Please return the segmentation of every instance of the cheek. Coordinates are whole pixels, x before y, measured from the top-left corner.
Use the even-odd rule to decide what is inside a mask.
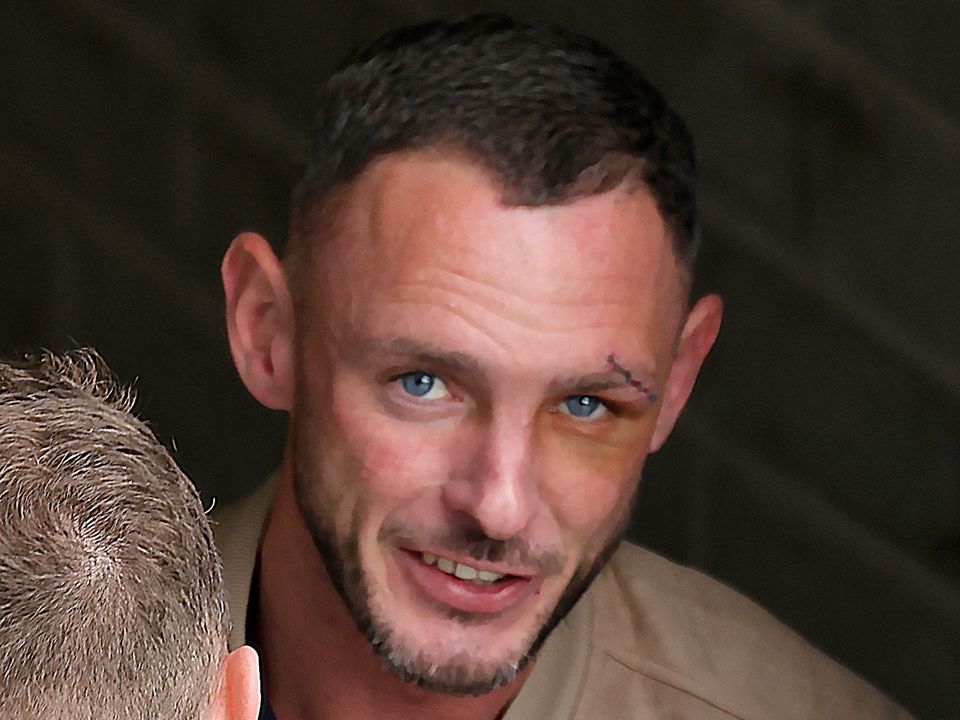
[[[442,483],[448,473],[443,450],[445,443],[444,434],[428,427],[399,421],[380,412],[356,406],[354,394],[352,402],[336,404],[338,442],[351,467],[354,481],[369,505],[393,505],[415,496],[426,488]]]
[[[543,479],[541,486],[545,499],[552,508],[557,522],[572,537],[584,541],[601,531],[605,533],[620,520],[634,494],[645,457],[642,444],[618,445],[603,445],[578,438],[554,437],[544,443]]]

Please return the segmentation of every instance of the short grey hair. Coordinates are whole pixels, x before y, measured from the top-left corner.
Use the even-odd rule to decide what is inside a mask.
[[[215,698],[225,656],[228,624],[220,565],[210,528],[196,490],[149,428],[132,414],[133,393],[117,384],[99,355],[83,349],[59,356],[48,354],[0,365],[0,716],[6,720],[198,720]]]

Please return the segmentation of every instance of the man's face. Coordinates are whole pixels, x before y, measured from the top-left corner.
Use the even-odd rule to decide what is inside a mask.
[[[399,676],[450,692],[483,692],[511,679],[582,591],[619,541],[651,443],[684,313],[684,287],[665,225],[652,198],[645,191],[618,189],[555,207],[521,208],[501,205],[501,193],[485,172],[461,160],[407,152],[380,160],[355,182],[338,217],[336,238],[324,241],[300,283],[296,402],[293,413],[294,462],[299,507],[335,582],[362,630]]]

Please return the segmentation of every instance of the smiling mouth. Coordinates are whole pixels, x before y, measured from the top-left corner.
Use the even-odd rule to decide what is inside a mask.
[[[517,570],[516,574],[509,572],[512,568],[481,562],[471,565],[471,559],[460,555],[459,559],[419,549],[399,547],[394,549],[404,578],[428,598],[437,603],[447,612],[451,610],[475,616],[500,614],[517,607],[538,592],[545,578],[538,573],[529,574],[526,568]]]
[[[424,552],[419,554],[421,562],[428,566],[435,567],[442,572],[455,577],[461,580],[473,582],[483,585],[491,585],[508,578],[517,577],[502,573],[483,570],[440,556]]]

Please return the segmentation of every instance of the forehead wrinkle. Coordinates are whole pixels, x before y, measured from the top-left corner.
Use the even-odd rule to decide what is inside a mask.
[[[571,296],[566,292],[567,297],[559,297],[543,298],[542,294],[531,292],[528,296],[498,286],[495,281],[476,278],[456,269],[450,269],[441,267],[420,270],[418,279],[423,283],[442,289],[447,285],[454,286],[460,282],[474,286],[482,290],[487,290],[494,294],[504,295],[527,304],[546,303],[558,306],[573,306],[578,307],[587,304],[598,306],[616,306],[616,298],[622,298],[623,292],[614,290],[615,283],[631,284],[635,280],[622,276],[598,273],[589,279],[608,281],[607,292],[600,295],[593,287],[588,296],[590,302],[586,303],[583,297]],[[431,283],[424,276],[437,274],[439,278]],[[444,283],[444,279],[448,279],[450,283]]]
[[[564,333],[580,329],[586,324],[572,310],[577,309],[581,310],[603,308],[623,309],[623,304],[614,302],[589,302],[584,300],[565,302],[542,301],[528,300],[508,293],[510,300],[473,297],[459,288],[443,287],[427,282],[404,282],[396,286],[402,298],[394,301],[398,304],[421,305],[447,311],[478,329],[485,335],[489,336],[489,331],[480,326],[477,321],[469,317],[468,306],[489,314],[529,332],[544,335]],[[624,331],[623,324],[615,322],[599,323],[591,318],[586,323],[591,331],[608,328]],[[450,296],[444,303],[429,293],[439,291]],[[560,309],[552,312],[544,312],[544,306]],[[502,349],[508,349],[502,343],[496,342]]]
[[[576,281],[555,285],[549,301],[555,304],[581,304],[585,299],[583,291],[578,298],[578,284],[590,283],[592,295],[600,290],[604,297],[623,297],[623,288],[635,288],[651,294],[674,285],[679,289],[682,284],[671,251],[662,239],[646,240],[636,239],[635,243],[617,248],[618,239],[611,234],[594,237],[588,232],[576,230],[578,223],[570,222],[552,236],[535,243],[521,237],[507,247],[505,254],[491,255],[484,244],[471,235],[478,235],[477,228],[470,228],[461,234],[449,233],[448,240],[456,252],[439,254],[432,258],[430,266],[419,269],[416,278],[421,279],[428,275],[435,276],[435,283],[462,283],[529,301],[544,298],[540,292],[523,294],[504,288],[513,285],[524,288],[524,284],[516,282],[537,274],[571,279]],[[618,255],[640,253],[646,257],[632,259]],[[583,246],[589,242],[597,245],[586,251]],[[415,238],[411,244],[423,247]],[[527,212],[543,213],[542,208]]]
[[[432,300],[402,300],[395,303],[405,305],[421,306],[450,314],[459,322],[467,324],[486,340],[491,341],[503,355],[504,359],[515,357],[518,350],[515,343],[511,344],[505,343],[492,334],[486,324],[474,319],[470,313],[448,304],[439,304]],[[542,337],[570,335],[571,330],[583,330],[593,333],[604,331],[611,331],[618,334],[629,333],[631,328],[626,328],[620,323],[603,323],[591,322],[587,328],[583,328],[576,324],[558,319],[548,328],[538,327],[497,314],[502,319],[525,330],[528,334],[527,339],[532,335]],[[630,367],[635,369],[630,372],[635,376],[650,381],[657,377],[657,362],[654,356],[647,359],[633,356]],[[565,377],[565,381],[574,382],[583,377],[602,375],[608,372],[607,368],[592,373],[588,371],[582,374],[570,374]],[[481,311],[496,314],[494,311],[469,297],[461,297],[465,303],[477,306]],[[566,317],[560,314],[554,316],[560,318]],[[544,318],[541,313],[536,319]],[[637,325],[633,330],[640,330]]]

